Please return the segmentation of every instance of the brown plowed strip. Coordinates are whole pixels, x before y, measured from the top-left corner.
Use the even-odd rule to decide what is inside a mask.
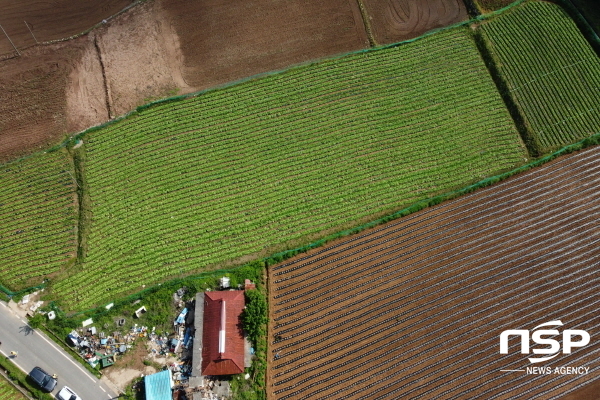
[[[29,0],[25,2],[12,0],[0,0],[0,8],[1,12],[0,23],[18,49],[36,44],[35,38],[39,42],[45,42],[69,37],[80,33],[90,28],[104,19],[120,11],[132,2],[132,0],[96,0],[92,1],[70,0]],[[14,52],[13,48],[1,31],[0,34],[0,55]]]
[[[74,69],[74,62],[84,53],[86,38],[80,38],[68,44],[62,43],[41,47],[31,48],[20,57],[0,62],[0,162],[25,153],[45,148],[55,143],[67,133],[67,124],[65,91],[70,75]]]
[[[363,48],[370,46],[356,0],[247,0],[232,7],[230,0],[207,0],[201,1],[175,0],[164,0],[161,5],[171,16],[171,23],[179,35],[184,61],[184,76],[187,84],[201,89],[236,80],[257,74],[280,69],[290,65]]]
[[[378,44],[389,44],[417,37],[430,30],[451,25],[468,19],[466,9],[462,0],[362,0],[370,19],[372,32],[375,40]]]
[[[499,334],[506,329],[530,329],[544,322],[560,319],[567,329],[584,329],[594,338],[600,327],[600,316],[596,311],[600,303],[600,231],[598,189],[600,182],[600,146],[560,159],[497,185],[423,211],[299,256],[269,269],[270,323],[269,331],[268,398],[274,400],[301,398],[338,399],[416,398],[429,399],[523,399],[559,396],[593,379],[598,374],[600,343],[592,341],[589,345],[534,366],[519,352],[517,339],[511,339],[509,355],[499,355]],[[572,367],[590,367],[589,375],[538,375],[499,371],[505,369],[524,369],[529,366]]]

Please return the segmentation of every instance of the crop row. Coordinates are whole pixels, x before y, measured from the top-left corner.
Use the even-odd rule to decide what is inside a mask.
[[[73,299],[72,306],[83,307],[107,300],[125,290],[176,275],[303,241],[323,231],[339,228],[484,177],[522,162],[525,154],[511,120],[466,29],[459,28],[404,46],[325,61],[205,94],[185,101],[158,105],[86,137],[86,180],[93,212],[88,241],[88,250],[80,272],[53,287],[62,298]],[[90,286],[101,277],[103,284]]]
[[[66,155],[60,151],[32,157],[21,161],[0,166],[0,185],[2,189],[0,196],[0,257],[2,261],[0,268],[0,283],[14,289],[30,284],[34,278],[40,281],[47,275],[58,271],[68,259],[74,256],[76,249],[75,226],[76,226],[75,187],[73,166]]]
[[[3,377],[0,377],[0,400],[26,400],[26,397],[21,394],[18,390]]]
[[[506,81],[516,103],[538,142],[542,153],[575,141],[589,135],[600,131],[600,59],[578,29],[573,20],[557,5],[547,2],[528,2],[483,24],[482,28],[485,36],[490,44],[492,52],[497,59],[500,71]]]

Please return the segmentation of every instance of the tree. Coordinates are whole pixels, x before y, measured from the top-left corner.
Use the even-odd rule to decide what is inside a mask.
[[[256,290],[249,290],[245,292],[247,302],[246,307],[241,316],[242,326],[247,333],[250,340],[256,347],[260,337],[266,335],[266,325],[268,321],[267,308],[267,302],[264,294]]]

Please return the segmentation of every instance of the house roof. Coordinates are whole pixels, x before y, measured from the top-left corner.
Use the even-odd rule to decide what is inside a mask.
[[[204,301],[204,309],[202,363],[202,375],[225,375],[238,374],[244,372],[244,340],[240,317],[245,305],[244,291],[218,291],[216,292],[205,292]]]
[[[172,391],[173,383],[170,370],[166,370],[145,377],[145,388],[146,400],[172,400]]]

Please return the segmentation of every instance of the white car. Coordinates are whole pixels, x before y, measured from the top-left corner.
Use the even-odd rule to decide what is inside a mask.
[[[60,391],[57,396],[59,400],[82,400],[73,390],[66,386],[64,386]]]

